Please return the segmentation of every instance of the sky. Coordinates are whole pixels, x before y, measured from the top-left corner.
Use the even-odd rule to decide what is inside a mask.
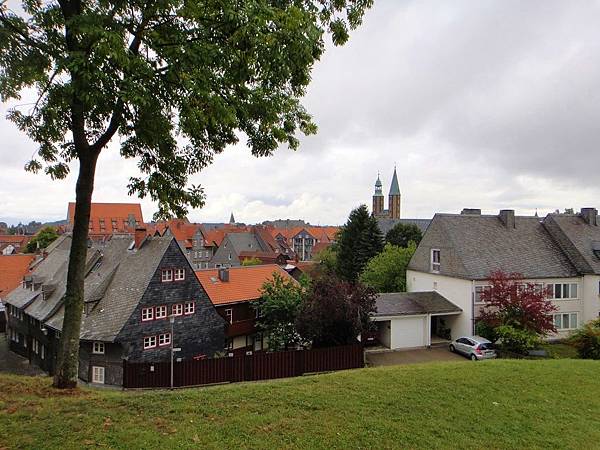
[[[232,211],[239,222],[254,223],[280,218],[303,219],[313,224],[343,224],[352,208],[364,203],[370,207],[374,184],[379,172],[386,194],[396,165],[402,196],[402,218],[430,218],[437,212],[457,213],[467,206],[495,214],[499,209],[515,209],[517,214],[545,214],[560,208],[600,207],[598,175],[600,164],[600,1],[507,0],[485,1],[375,0],[375,6],[365,14],[363,25],[352,33],[350,40],[343,48],[330,46],[314,68],[312,82],[303,102],[320,128],[316,136],[302,137],[300,149],[294,152],[283,146],[270,158],[254,158],[243,141],[216,156],[212,165],[189,180],[205,187],[206,207],[189,212],[188,218],[195,222],[227,222]],[[65,220],[68,202],[74,200],[75,176],[59,181],[25,172],[23,166],[37,148],[4,117],[11,104],[3,104],[0,109],[0,222]],[[140,202],[127,194],[128,178],[137,173],[135,161],[120,158],[116,141],[99,156],[93,200],[99,202]],[[145,220],[150,220],[157,206],[147,199],[141,200]]]

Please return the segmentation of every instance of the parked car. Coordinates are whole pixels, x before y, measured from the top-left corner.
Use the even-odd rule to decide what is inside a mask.
[[[461,337],[451,342],[449,346],[450,351],[460,353],[474,361],[485,359],[497,358],[497,355],[493,345],[489,340],[479,336],[467,336],[465,337]]]

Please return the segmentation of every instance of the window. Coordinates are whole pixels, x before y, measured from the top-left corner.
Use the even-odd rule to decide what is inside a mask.
[[[175,281],[180,281],[185,279],[185,269],[175,269]]]
[[[555,284],[548,284],[550,292],[550,299],[578,299],[578,283],[557,283]]]
[[[231,325],[233,317],[232,309],[225,309],[225,317],[229,324],[230,323]]]
[[[161,281],[164,282],[169,282],[173,281],[173,270],[171,269],[163,269],[162,272]]]
[[[553,315],[554,320],[554,324],[557,330],[561,331],[562,330],[572,330],[578,327],[578,313],[559,313]]]
[[[487,292],[487,293],[491,292],[491,286],[487,285],[485,286],[476,286],[475,289],[475,295],[474,299],[475,303],[484,303],[484,301],[481,297],[483,292]]]
[[[170,333],[166,333],[164,334],[160,334],[158,338],[158,345],[161,346],[166,346],[171,344],[171,335]]]
[[[441,257],[440,250],[438,249],[432,249],[431,252],[431,271],[434,272],[439,272],[441,268]]]
[[[95,383],[104,384],[105,380],[105,368],[100,366],[92,366],[92,383]]]
[[[167,307],[166,305],[156,306],[155,318],[158,319],[162,319],[167,317]]]
[[[154,311],[152,307],[148,308],[142,308],[141,315],[141,320],[144,321],[149,321],[153,320],[153,313]]]
[[[228,350],[233,350],[233,340],[234,339],[230,338],[226,340],[225,344],[225,348]]]
[[[157,339],[156,336],[151,336],[147,337],[144,337],[144,343],[143,341],[144,349],[148,349],[156,347],[157,343]]]
[[[102,342],[93,342],[93,354],[105,354],[105,344]]]
[[[45,359],[45,346],[43,345],[41,345],[41,352],[40,357],[42,360]]]
[[[189,315],[194,314],[195,310],[195,302],[191,301],[192,302],[186,302],[185,305],[184,313],[185,315]]]
[[[34,338],[32,340],[32,351],[36,354],[40,353],[39,352],[39,345],[38,341]]]
[[[230,252],[228,255],[228,260],[232,260],[232,255]]]
[[[183,305],[181,304],[174,304],[172,307],[172,315],[175,316],[181,316],[183,313]]]

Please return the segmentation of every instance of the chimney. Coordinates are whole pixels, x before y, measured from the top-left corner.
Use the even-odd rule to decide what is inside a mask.
[[[515,214],[514,210],[500,210],[499,217],[499,218],[506,227],[510,229],[514,229],[515,227]]]
[[[227,268],[219,268],[218,273],[218,277],[220,281],[224,282],[228,282],[229,280],[229,269]]]
[[[465,208],[461,211],[461,215],[481,215],[481,209],[469,208]]]
[[[138,249],[142,246],[147,234],[147,232],[146,228],[141,228],[141,227],[135,229],[134,240],[134,249]]]
[[[588,225],[595,226],[597,225],[597,220],[598,212],[596,208],[582,208],[580,214],[580,215]]]

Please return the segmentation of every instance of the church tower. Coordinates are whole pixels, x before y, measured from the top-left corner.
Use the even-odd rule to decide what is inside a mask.
[[[379,175],[375,184],[375,192],[373,196],[373,201],[372,212],[375,217],[382,214],[384,210],[384,197],[382,193],[382,184]]]
[[[401,195],[395,166],[389,193],[389,217],[392,219],[400,219]]]

